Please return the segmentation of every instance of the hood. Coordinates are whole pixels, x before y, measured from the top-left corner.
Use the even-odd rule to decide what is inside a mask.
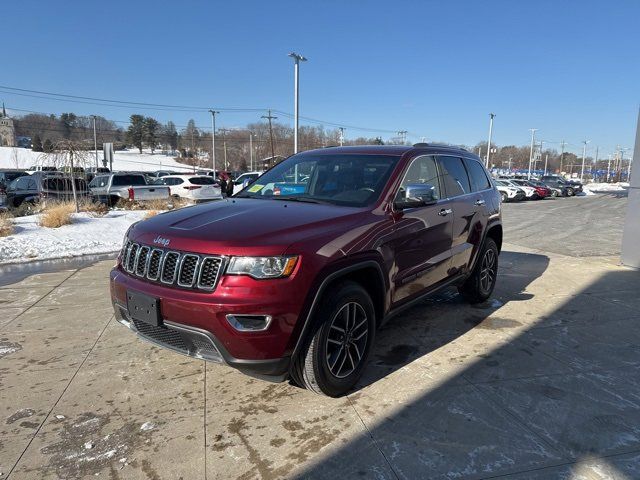
[[[362,210],[356,208],[275,200],[247,199],[228,199],[160,214],[138,223],[129,231],[129,237],[135,241],[149,245],[157,245],[164,248],[208,254],[231,255],[278,255],[284,253],[287,247],[293,243],[323,234],[328,237],[337,236],[347,228],[353,228]]]

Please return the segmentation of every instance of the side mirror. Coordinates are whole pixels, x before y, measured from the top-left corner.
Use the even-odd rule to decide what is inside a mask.
[[[428,184],[409,184],[404,189],[405,194],[404,199],[399,199],[394,203],[395,207],[399,209],[420,207],[435,204],[438,200],[438,199],[435,193],[435,186]]]

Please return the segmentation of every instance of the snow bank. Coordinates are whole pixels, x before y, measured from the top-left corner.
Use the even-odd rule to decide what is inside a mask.
[[[39,260],[72,257],[87,254],[99,254],[115,252],[121,248],[124,235],[128,227],[133,223],[145,217],[147,211],[111,211],[103,217],[93,217],[88,213],[73,214],[73,224],[53,229],[38,226],[39,215],[20,217],[14,219],[16,233],[8,237],[0,238],[0,264],[25,262]]]
[[[193,168],[175,161],[173,157],[158,153],[152,154],[147,151],[140,154],[136,149],[114,152],[113,170],[122,170],[151,171],[164,169],[188,173],[193,171]],[[48,157],[41,152],[34,152],[28,149],[9,147],[0,147],[0,168],[14,168],[27,169],[35,165],[48,165],[52,162],[46,158]],[[95,155],[94,151],[89,151],[87,157],[88,166],[95,166]],[[101,167],[102,165],[102,151],[98,151],[98,156]]]
[[[617,183],[591,183],[584,186],[583,189],[586,193],[618,192],[627,190],[629,187],[629,183],[625,182],[621,182]]]

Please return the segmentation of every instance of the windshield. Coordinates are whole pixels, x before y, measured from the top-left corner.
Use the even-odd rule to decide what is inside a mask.
[[[311,202],[315,201],[347,206],[361,207],[373,203],[380,195],[385,184],[398,160],[399,156],[355,154],[331,155],[316,154],[292,156],[258,178],[255,183],[241,191],[236,197],[247,198],[291,199]]]

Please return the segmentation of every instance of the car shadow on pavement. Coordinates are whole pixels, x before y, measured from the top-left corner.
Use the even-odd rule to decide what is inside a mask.
[[[469,305],[458,292],[455,287],[445,289],[423,300],[392,319],[378,331],[371,358],[363,377],[356,386],[356,391],[382,379],[409,364],[454,341],[482,323],[487,317],[506,304],[531,299],[533,295],[524,292],[530,283],[543,275],[550,261],[545,255],[504,251],[500,257],[500,275],[494,295],[486,302],[476,305]]]
[[[578,288],[566,287],[569,281],[562,277],[563,267],[575,259],[567,259],[545,275],[547,283],[534,282],[535,295],[520,303],[526,296],[527,286],[544,272],[549,261],[545,256],[505,252],[497,293],[501,303],[478,309],[462,305],[456,294],[442,294],[410,310],[382,331],[370,370],[374,370],[348,398],[368,432],[338,446],[295,478],[310,478],[345,478],[506,478],[511,479],[640,478],[640,298],[640,272],[611,266],[576,268],[573,272],[584,277]],[[451,328],[444,335],[440,328]]]

